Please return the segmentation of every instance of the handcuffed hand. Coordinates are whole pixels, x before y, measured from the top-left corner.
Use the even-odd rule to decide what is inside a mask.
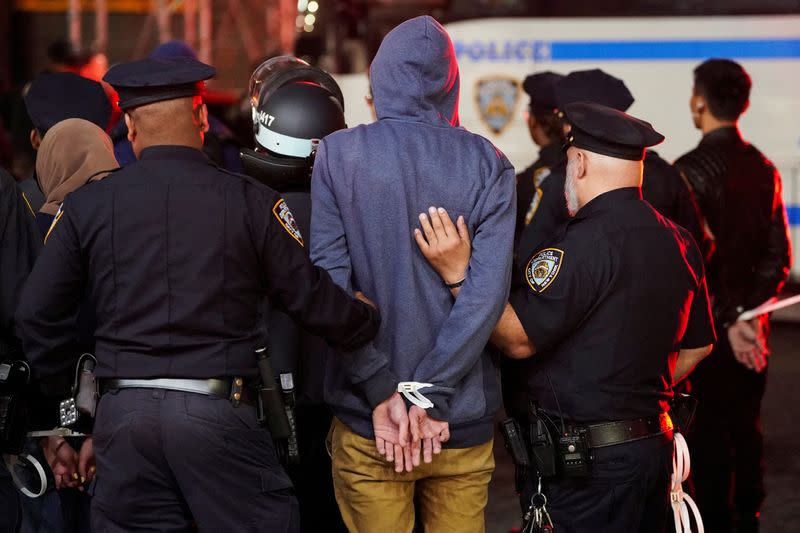
[[[59,490],[63,488],[78,488],[80,485],[80,476],[78,473],[78,455],[70,445],[63,437],[52,436],[41,439],[41,446],[46,460],[54,476],[56,489]]]
[[[767,360],[769,353],[766,340],[766,329],[760,318],[758,317],[748,321],[738,321],[728,328],[727,334],[734,356],[738,362],[747,368],[757,373],[763,372],[767,365]]]
[[[442,447],[442,443],[448,441],[450,437],[448,422],[436,420],[429,417],[427,411],[421,408],[416,405],[412,405],[409,410],[409,418],[410,432],[412,436],[412,461],[414,466],[419,466],[420,462],[420,442],[421,444],[422,460],[426,463],[431,463],[434,454],[440,454]]]
[[[86,487],[91,482],[95,475],[96,471],[95,460],[95,456],[93,448],[93,437],[88,437],[83,443],[79,452],[78,453],[78,471],[82,484]],[[82,486],[79,490],[83,490]]]
[[[52,436],[41,439],[41,446],[46,460],[54,476],[56,490],[64,488],[74,488],[83,491],[93,478],[96,470],[93,448],[93,441],[91,437],[87,438],[81,447],[80,452],[76,452],[72,446],[62,437]]]
[[[415,229],[414,234],[415,239],[423,255],[446,284],[457,283],[465,278],[471,255],[471,243],[468,229],[463,216],[459,216],[455,226],[445,208],[430,207],[428,214],[423,213],[419,215],[422,231]]]
[[[409,418],[404,401],[400,393],[396,392],[375,408],[372,415],[376,446],[380,454],[386,457],[387,461],[395,463],[395,471],[399,473],[405,470],[410,472],[413,468],[411,443],[409,441]]]

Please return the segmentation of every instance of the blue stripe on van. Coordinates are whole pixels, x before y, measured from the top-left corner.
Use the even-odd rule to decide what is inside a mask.
[[[555,41],[551,43],[551,57],[553,61],[566,60],[699,60],[714,57],[749,59],[789,59],[800,58],[800,39],[766,39],[762,40],[707,40],[643,41]]]
[[[789,225],[800,225],[800,205],[791,205],[786,207],[788,220]]]
[[[469,60],[473,62],[506,63],[517,62],[617,60],[621,61],[688,60],[702,60],[712,57],[724,57],[738,59],[800,59],[800,38],[786,39],[663,40],[555,41],[521,40],[487,40],[455,41],[454,46],[458,60]]]

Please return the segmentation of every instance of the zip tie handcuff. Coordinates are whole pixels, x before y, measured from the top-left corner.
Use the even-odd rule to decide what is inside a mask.
[[[428,409],[434,407],[434,405],[430,400],[420,393],[420,389],[432,387],[435,385],[429,383],[409,382],[400,382],[397,387],[397,392],[402,393],[405,398],[410,402],[423,409]]]

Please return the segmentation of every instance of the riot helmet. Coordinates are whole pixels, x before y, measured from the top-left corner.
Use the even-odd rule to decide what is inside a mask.
[[[266,61],[256,70],[250,80],[249,91],[256,150],[241,149],[242,161],[248,174],[280,191],[307,188],[310,182],[311,172],[317,145],[324,136],[345,127],[343,97],[340,89],[331,76],[319,69],[312,67],[301,60],[290,56],[283,56]]]

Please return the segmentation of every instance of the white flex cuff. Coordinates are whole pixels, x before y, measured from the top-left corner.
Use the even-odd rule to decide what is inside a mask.
[[[429,383],[409,382],[400,382],[397,388],[397,392],[402,393],[407,400],[417,406],[423,409],[428,409],[434,407],[434,405],[430,400],[420,393],[420,389],[432,387],[434,385]]]

